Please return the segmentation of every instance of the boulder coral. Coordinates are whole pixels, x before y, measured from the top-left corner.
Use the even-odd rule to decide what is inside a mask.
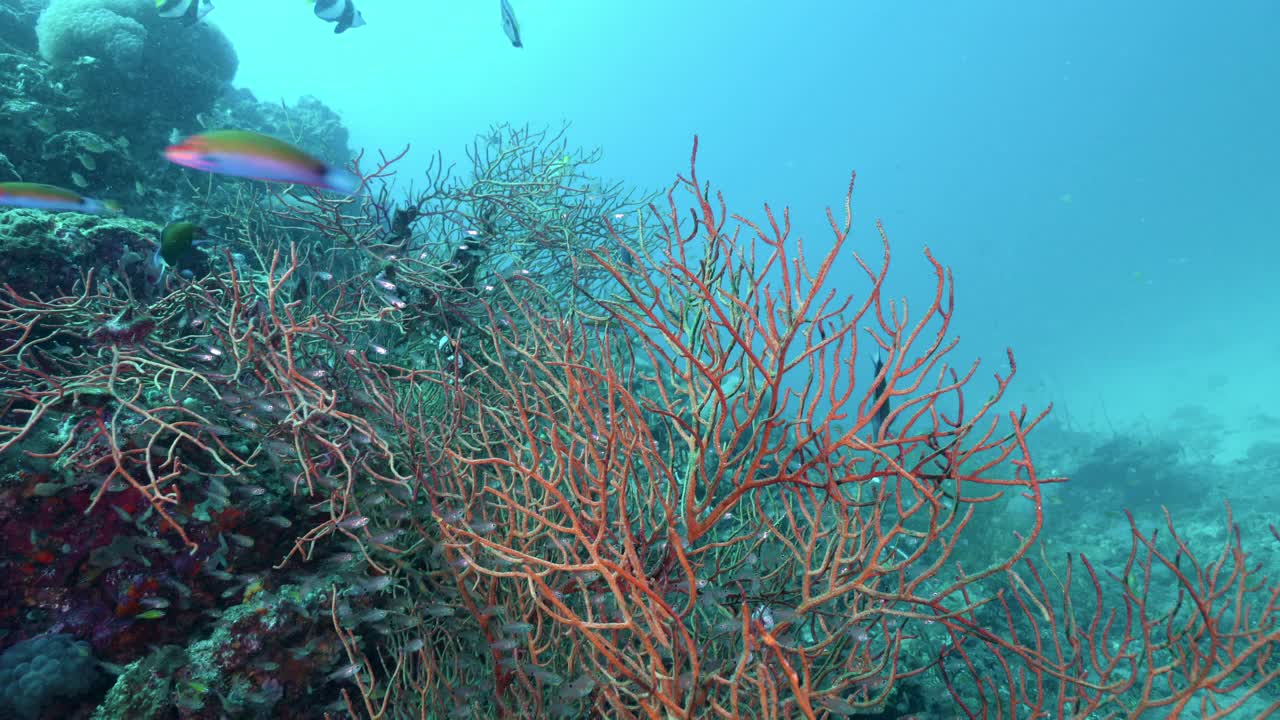
[[[204,22],[190,26],[158,15],[152,0],[53,0],[40,16],[36,26],[40,55],[63,73],[68,86],[93,103],[100,113],[125,117],[139,123],[149,119],[172,125],[187,125],[200,113],[206,111],[229,86],[239,64],[232,42],[214,25]]]

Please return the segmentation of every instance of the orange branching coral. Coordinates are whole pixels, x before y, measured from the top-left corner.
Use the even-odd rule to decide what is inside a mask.
[[[435,490],[442,503],[437,515],[463,607],[475,615],[493,650],[500,707],[595,708],[613,717],[800,716],[882,705],[896,684],[924,671],[928,663],[903,652],[924,625],[950,626],[952,618],[991,600],[974,596],[985,580],[1012,567],[1036,537],[1039,514],[994,566],[974,572],[956,571],[953,552],[981,506],[1016,488],[1038,505],[1042,479],[1034,471],[1023,439],[1041,418],[1015,412],[1002,427],[994,410],[1012,374],[998,377],[994,393],[975,406],[963,395],[977,365],[958,372],[949,365],[950,274],[929,255],[938,283],[917,321],[908,324],[907,305],[884,296],[890,248],[883,234],[878,268],[849,252],[851,182],[842,217],[829,216],[833,239],[815,256],[793,237],[786,212],[760,226],[733,215],[701,185],[694,167],[638,227],[658,242],[616,242],[584,259],[608,271],[617,287],[592,313],[529,301],[529,281],[509,281],[510,302],[491,303],[492,341],[467,359],[473,371],[465,388],[441,379],[458,413]],[[494,615],[531,624],[533,632],[513,636]],[[867,279],[865,296],[850,294],[851,269]],[[539,675],[577,678],[578,685],[549,687]]]

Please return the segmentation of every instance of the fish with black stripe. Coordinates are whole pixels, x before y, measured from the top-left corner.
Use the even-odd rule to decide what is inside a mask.
[[[194,25],[206,16],[213,8],[211,0],[154,0],[159,16],[167,18],[180,18],[185,25]]]
[[[353,0],[315,0],[314,12],[316,16],[326,21],[335,23],[334,33],[339,34],[349,29],[364,26],[365,22],[360,11],[356,8]]]

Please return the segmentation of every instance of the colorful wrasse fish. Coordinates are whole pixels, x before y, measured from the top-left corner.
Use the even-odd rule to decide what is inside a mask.
[[[164,151],[166,158],[178,165],[203,171],[270,182],[298,184],[352,194],[360,187],[362,179],[342,168],[330,165],[285,142],[269,136],[243,130],[217,130],[188,137],[177,144],[171,145]]]
[[[184,25],[193,25],[205,17],[213,8],[211,0],[156,0],[155,4],[159,15],[166,18],[181,18]]]
[[[314,14],[323,20],[335,23],[334,33],[339,34],[351,28],[361,27],[366,24],[359,10],[355,8],[354,0],[315,0]]]
[[[0,182],[0,205],[52,211],[70,211],[91,214],[118,214],[122,211],[114,202],[102,201],[84,196],[70,190],[47,184],[16,182]]]
[[[522,49],[523,45],[519,25],[512,8],[507,0],[500,0],[501,8],[502,26],[505,33],[514,47]]]

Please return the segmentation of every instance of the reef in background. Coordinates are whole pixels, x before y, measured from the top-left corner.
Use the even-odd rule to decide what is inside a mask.
[[[167,162],[160,153],[173,138],[214,128],[249,129],[294,140],[329,162],[341,165],[351,158],[347,131],[334,111],[315,98],[305,97],[293,106],[259,101],[250,91],[230,86],[237,64],[231,42],[213,25],[204,22],[191,27],[157,16],[151,0],[114,0],[110,3],[56,0],[40,15],[41,2],[0,0],[0,109],[7,120],[0,128],[0,180],[48,183],[119,203],[128,219],[63,216],[0,210],[0,275],[18,291],[70,292],[70,284],[92,267],[116,273],[116,262],[131,263],[150,256],[159,227],[169,220],[197,213],[197,191],[186,171]]]
[[[302,614],[325,617],[324,593],[315,587],[265,587],[250,574],[280,557],[268,541],[252,547],[262,528],[244,528],[245,510],[209,512],[190,528],[202,549],[193,553],[177,551],[168,539],[134,531],[145,510],[130,493],[113,493],[86,516],[91,494],[41,461],[12,451],[0,458],[0,536],[7,550],[0,562],[0,717],[66,718],[93,717],[148,717],[290,716],[281,706],[298,700],[280,683],[332,664],[339,650],[336,642]],[[125,213],[114,217],[0,208],[0,280],[20,295],[51,298],[74,293],[90,271],[100,280],[138,287],[164,224],[178,217],[200,218],[206,204],[186,171],[167,162],[160,152],[173,137],[228,126],[291,138],[339,165],[351,158],[347,131],[334,111],[310,96],[293,105],[259,101],[250,91],[230,86],[237,62],[231,44],[213,24],[186,26],[157,16],[152,0],[113,0],[109,2],[0,0],[0,166],[0,180],[49,183],[120,203]],[[21,447],[26,452],[50,451],[50,434],[35,433]],[[230,546],[217,538],[234,535],[243,544]],[[122,676],[105,700],[113,672]],[[75,404],[83,409],[94,402],[82,396]]]

